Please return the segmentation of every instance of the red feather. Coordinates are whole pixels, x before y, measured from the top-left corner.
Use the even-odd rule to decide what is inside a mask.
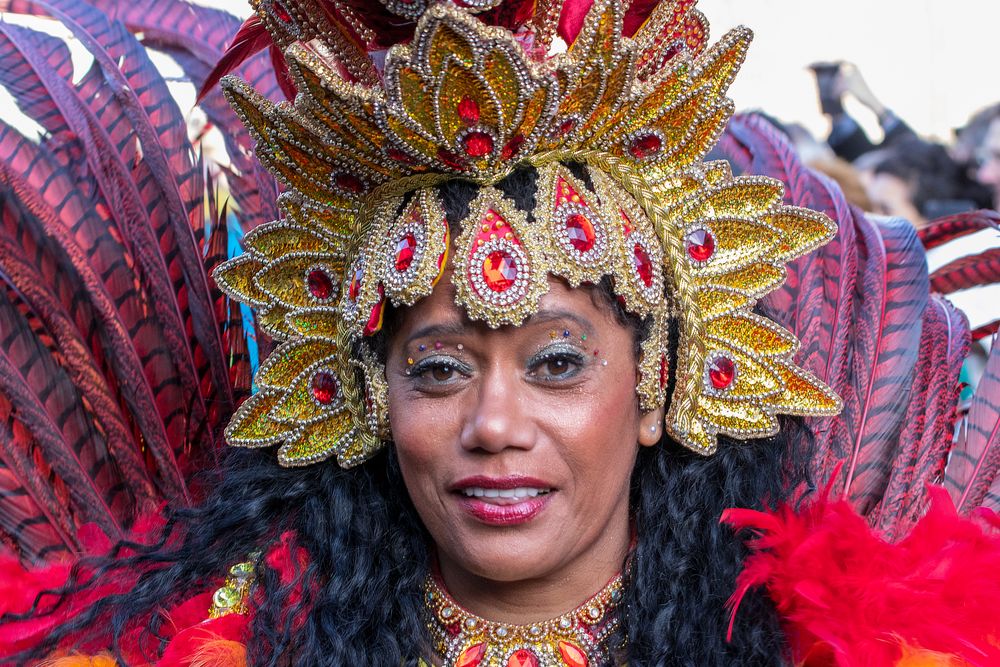
[[[216,86],[223,76],[232,73],[257,53],[269,48],[273,45],[272,37],[256,14],[245,21],[233,38],[230,45],[203,83],[199,91],[198,98],[199,102]]]
[[[973,287],[988,285],[1000,282],[1000,247],[994,247],[977,254],[964,256],[946,264],[933,272],[930,277],[932,289],[943,294],[948,294]]]
[[[749,542],[752,550],[730,602],[735,618],[741,598],[752,587],[765,586],[784,619],[796,664],[878,667],[896,665],[905,653],[916,649],[945,653],[973,665],[1000,665],[1000,583],[1000,518],[992,513],[982,516],[990,526],[959,517],[943,488],[932,488],[930,509],[909,535],[894,545],[872,530],[846,501],[832,502],[824,495],[797,513],[787,506],[771,513],[735,509],[726,511],[722,519],[737,529],[752,529],[758,535]]]
[[[763,119],[753,116],[736,116],[731,123],[720,146],[738,169],[774,177],[786,182],[786,202],[824,212],[838,223],[838,234],[829,244],[789,265],[787,283],[764,301],[770,311],[803,341],[797,358],[844,399],[845,409],[839,417],[809,421],[816,440],[811,470],[813,479],[822,484],[829,479],[838,463],[847,462],[837,488],[854,502],[859,511],[888,530],[896,508],[906,508],[901,523],[921,514],[923,483],[936,480],[939,467],[933,462],[945,453],[932,448],[941,446],[940,434],[950,432],[954,413],[954,385],[962,359],[961,350],[968,334],[965,320],[933,312],[943,307],[931,298],[923,250],[911,227],[903,221],[872,220],[848,206],[835,183],[803,167],[786,139]],[[925,420],[913,419],[918,413],[930,416]],[[933,440],[936,444],[930,449],[920,449]]]
[[[945,470],[944,484],[960,511],[968,512],[981,505],[1000,511],[1000,344],[994,341],[984,374],[979,382],[968,413],[959,430],[959,438]]]
[[[937,247],[955,239],[985,229],[993,228],[1000,231],[1000,212],[989,210],[978,210],[937,219],[932,221],[926,226],[919,230],[918,234],[925,248],[929,249]]]

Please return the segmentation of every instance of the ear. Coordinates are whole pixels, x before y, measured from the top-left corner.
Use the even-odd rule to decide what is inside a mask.
[[[649,447],[658,444],[663,434],[664,408],[661,406],[653,410],[642,415],[639,421],[639,431],[637,439],[639,445]]]

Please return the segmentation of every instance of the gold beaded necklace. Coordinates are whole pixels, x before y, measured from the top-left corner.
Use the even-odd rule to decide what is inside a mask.
[[[425,582],[425,603],[428,614],[427,623],[437,655],[443,659],[442,667],[599,667],[610,663],[608,641],[619,628],[618,606],[623,596],[622,576],[618,574],[601,590],[574,610],[550,620],[526,625],[507,624],[489,621],[469,612],[456,603],[446,591],[439,577],[431,574]]]

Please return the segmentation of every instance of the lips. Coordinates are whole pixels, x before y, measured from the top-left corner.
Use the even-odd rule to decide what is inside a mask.
[[[555,488],[543,480],[522,476],[491,477],[475,476],[462,479],[452,485],[449,490],[454,494],[460,507],[478,521],[487,525],[508,526],[526,523],[534,518],[543,510],[550,500]]]

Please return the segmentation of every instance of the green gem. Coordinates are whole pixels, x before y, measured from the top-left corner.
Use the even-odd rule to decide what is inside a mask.
[[[235,589],[228,587],[224,587],[217,590],[213,596],[213,605],[221,609],[228,609],[237,605],[240,601],[240,595]]]

